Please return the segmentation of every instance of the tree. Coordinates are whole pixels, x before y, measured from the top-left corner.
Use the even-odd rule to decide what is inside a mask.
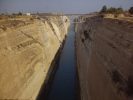
[[[120,8],[117,8],[117,12],[115,13],[119,14],[124,12],[123,8],[122,7],[118,7]]]
[[[104,13],[108,10],[107,9],[106,5],[104,5],[101,10],[101,11],[99,12]]]
[[[120,14],[124,12],[124,11],[122,7],[117,8],[113,7],[107,8],[106,5],[104,5],[101,10],[100,13],[107,13],[116,14]]]
[[[115,13],[116,12],[116,8],[112,7],[110,7],[107,11],[107,13]]]
[[[21,16],[23,15],[22,12],[19,12],[18,15]]]
[[[133,8],[132,6],[129,10],[129,13],[132,14],[133,14]]]

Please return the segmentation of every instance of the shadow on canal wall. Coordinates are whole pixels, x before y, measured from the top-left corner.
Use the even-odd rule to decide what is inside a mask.
[[[37,100],[47,100],[50,89],[51,89],[51,85],[53,81],[53,79],[58,68],[60,57],[61,53],[65,43],[67,37],[65,34],[65,38],[62,43],[62,44],[58,50],[58,51],[55,56],[51,64],[47,75],[46,74],[46,79],[45,79],[40,91],[37,97]]]
[[[76,43],[76,34],[74,40],[75,38],[74,42],[75,52],[75,59],[76,73],[76,80],[75,85],[76,83],[75,87],[76,85],[76,95],[75,93],[76,97],[75,99],[77,100],[81,100],[81,95],[80,91],[81,91],[80,83],[79,80],[80,82],[79,77],[78,67],[76,66],[78,66],[77,57],[76,51],[77,51]]]
[[[133,47],[133,43],[131,42],[133,38],[133,35],[131,35],[133,31],[131,27],[133,23],[130,22],[125,20],[111,19],[103,18],[96,16],[94,17],[88,17],[85,23],[78,24],[77,23],[75,28],[76,32],[76,45],[77,65],[79,77],[81,93],[81,100],[133,100],[133,55]]]
[[[42,87],[38,96],[37,100],[80,100],[80,91],[79,78],[76,65],[77,65],[76,59],[75,46],[75,34],[73,30],[73,26],[71,25],[70,31],[69,31],[67,39],[64,40],[62,45],[58,51],[58,52],[55,57],[48,72],[45,82]]]

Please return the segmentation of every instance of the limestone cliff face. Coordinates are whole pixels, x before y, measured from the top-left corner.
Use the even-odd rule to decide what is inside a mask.
[[[2,21],[0,23],[1,23],[0,32],[0,99],[35,99],[37,96],[42,84],[43,84],[52,61],[63,41],[67,32],[67,30],[69,26],[69,22],[68,18],[64,16],[62,17],[54,17],[50,16],[52,17],[48,17],[45,19],[36,19],[32,18],[25,20],[13,20],[11,19],[6,22]]]
[[[79,78],[80,82],[81,92],[81,100],[132,100],[133,98],[133,33],[133,23],[125,20],[111,19],[102,19],[98,17],[89,17],[91,18],[87,18],[86,22],[78,24],[77,23],[75,27],[76,35],[76,48],[77,62]]]

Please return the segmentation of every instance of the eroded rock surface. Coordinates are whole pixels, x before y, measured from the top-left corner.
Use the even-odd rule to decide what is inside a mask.
[[[18,19],[12,18],[0,21],[0,99],[32,99],[32,100],[36,98],[41,87],[45,79],[50,66],[53,60],[67,33],[67,30],[69,26],[69,21],[67,17],[63,16],[50,16],[52,17],[40,18],[42,19],[28,18],[24,18]]]
[[[76,24],[75,28],[76,32],[76,48],[77,62],[79,78],[81,90],[81,100],[132,100],[133,98],[133,23],[126,20],[103,18],[105,19],[98,17],[88,17],[86,21],[87,22]]]

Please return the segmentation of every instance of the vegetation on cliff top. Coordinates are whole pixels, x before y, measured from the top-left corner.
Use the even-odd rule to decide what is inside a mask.
[[[132,6],[129,10],[129,13],[132,14],[133,14],[133,8]]]
[[[104,5],[101,10],[100,13],[107,13],[116,14],[120,14],[124,12],[123,8],[121,7],[117,8],[113,7],[108,8],[106,7],[108,6]]]
[[[107,8],[107,6],[105,4],[100,11],[100,14],[109,14],[107,13],[114,14],[121,14],[127,12],[125,11],[124,11],[122,7],[118,7],[118,8],[113,7]],[[133,14],[133,7],[130,7],[128,11],[128,13]]]

